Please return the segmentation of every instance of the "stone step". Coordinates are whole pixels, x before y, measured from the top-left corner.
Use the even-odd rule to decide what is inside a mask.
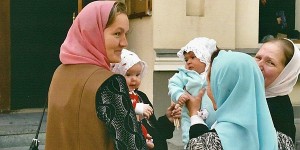
[[[300,150],[300,140],[298,141],[296,141],[295,148],[295,150]]]
[[[18,135],[10,135],[0,136],[0,148],[1,150],[5,148],[12,148],[23,147],[23,150],[25,146],[27,150],[28,149],[29,149],[32,140],[35,136],[35,134],[22,134]],[[40,142],[40,146],[45,144],[45,133],[40,133],[38,139]]]
[[[30,148],[28,146],[24,146],[22,147],[15,147],[5,148],[1,148],[1,150],[26,150]],[[45,146],[44,145],[40,145],[39,148],[39,150],[44,150],[45,148]]]
[[[32,140],[35,136],[41,117],[42,113],[42,109],[38,111],[17,113],[1,114],[0,115],[0,149],[7,148],[27,147],[25,149],[29,149]],[[40,129],[40,133],[38,138],[40,142],[41,145],[44,145],[45,139],[45,135],[46,119],[47,117],[46,112]]]

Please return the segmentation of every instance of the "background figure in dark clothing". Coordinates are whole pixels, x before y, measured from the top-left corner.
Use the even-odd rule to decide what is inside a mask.
[[[293,32],[299,32],[295,30],[295,0],[260,0],[259,9],[259,43],[265,36],[270,35],[274,35],[272,36],[276,37],[278,33],[285,34],[289,38],[298,38],[296,34]]]

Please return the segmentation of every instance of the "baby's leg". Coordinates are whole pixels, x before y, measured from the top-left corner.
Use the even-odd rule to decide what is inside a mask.
[[[190,118],[188,110],[185,105],[184,107],[183,105],[182,110],[181,126],[182,132],[182,138],[184,145],[185,146],[186,146],[189,140],[189,135],[190,123],[191,125],[190,120]]]

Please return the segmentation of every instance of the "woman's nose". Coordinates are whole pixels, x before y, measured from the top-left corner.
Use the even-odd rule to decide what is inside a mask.
[[[260,61],[257,61],[257,63],[261,71],[263,70],[263,63],[260,59]]]
[[[120,46],[125,47],[129,46],[128,45],[127,39],[125,35],[122,39],[121,37],[120,44]]]

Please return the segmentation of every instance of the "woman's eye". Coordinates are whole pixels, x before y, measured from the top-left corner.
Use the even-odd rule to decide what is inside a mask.
[[[267,64],[274,66],[276,65],[271,61],[267,61]]]
[[[259,57],[255,57],[255,60],[258,61],[261,59]]]
[[[121,34],[122,33],[118,32],[114,34],[116,35],[114,36],[118,36],[118,38]]]

